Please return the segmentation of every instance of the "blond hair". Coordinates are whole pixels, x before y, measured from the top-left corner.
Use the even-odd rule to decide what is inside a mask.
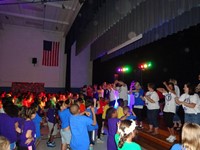
[[[194,123],[185,123],[182,130],[182,144],[184,147],[185,148],[188,150],[199,150],[200,148],[200,126],[198,124]]]
[[[5,137],[1,136],[0,137],[0,144],[1,150],[10,150],[10,143],[9,142]]]

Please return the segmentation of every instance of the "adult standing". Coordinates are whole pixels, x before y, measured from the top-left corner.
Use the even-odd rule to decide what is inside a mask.
[[[139,129],[142,129],[143,127],[143,122],[142,124],[143,118],[143,108],[145,103],[142,99],[142,98],[140,97],[144,95],[144,91],[141,87],[140,83],[138,82],[132,82],[130,86],[130,91],[129,93],[134,95],[135,101],[133,108],[133,112],[136,114],[137,118],[137,124]],[[134,87],[134,91],[133,89]]]
[[[184,119],[185,122],[195,123],[200,124],[200,110],[199,106],[200,104],[200,100],[198,94],[195,93],[195,89],[194,85],[190,84],[191,83],[186,83],[184,86],[184,94],[182,94],[180,98],[176,98],[176,103],[183,106],[184,112],[185,112]]]
[[[124,106],[128,106],[128,91],[127,84],[122,81],[120,81],[116,80],[115,84],[119,84],[118,85],[117,89],[119,93],[119,99],[123,99],[124,103]]]
[[[162,92],[162,93],[165,97],[165,105],[163,110],[164,114],[164,120],[170,134],[168,138],[165,139],[171,143],[173,143],[176,139],[175,133],[174,132],[173,121],[174,115],[176,111],[176,106],[175,99],[176,95],[174,89],[174,85],[173,83],[169,83],[163,82],[163,83],[167,89],[167,92],[164,88],[160,88],[156,89],[161,92]]]
[[[143,98],[143,96],[141,96],[141,98],[146,101],[145,102],[147,107],[147,115],[149,126],[149,130],[146,132],[154,132],[151,134],[155,135],[159,134],[158,129],[158,121],[157,119],[159,111],[159,105],[158,100],[159,102],[159,97],[156,91],[155,90],[155,84],[153,83],[148,83],[147,89],[148,87],[148,91]]]

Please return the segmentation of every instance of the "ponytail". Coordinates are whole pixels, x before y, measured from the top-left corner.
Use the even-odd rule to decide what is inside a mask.
[[[127,136],[125,133],[125,135],[121,137],[119,142],[118,145],[119,148],[122,148],[127,139],[131,133],[130,132]]]

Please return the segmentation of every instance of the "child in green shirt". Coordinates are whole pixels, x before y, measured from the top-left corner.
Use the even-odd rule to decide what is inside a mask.
[[[117,145],[118,150],[130,150],[132,149],[137,150],[141,150],[141,149],[140,145],[134,142],[132,142],[132,140],[135,136],[135,130],[136,124],[134,120],[123,120],[118,123],[118,130],[116,135],[115,133],[115,141]]]

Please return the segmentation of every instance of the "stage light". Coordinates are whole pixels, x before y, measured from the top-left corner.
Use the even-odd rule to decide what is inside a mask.
[[[152,65],[152,63],[150,61],[148,64],[148,67],[151,67]]]
[[[145,62],[147,63],[140,64],[139,63],[138,68],[142,70],[150,69],[152,66],[152,62]]]
[[[129,72],[130,71],[130,67],[121,67],[116,70],[119,72],[124,72],[122,73]]]

